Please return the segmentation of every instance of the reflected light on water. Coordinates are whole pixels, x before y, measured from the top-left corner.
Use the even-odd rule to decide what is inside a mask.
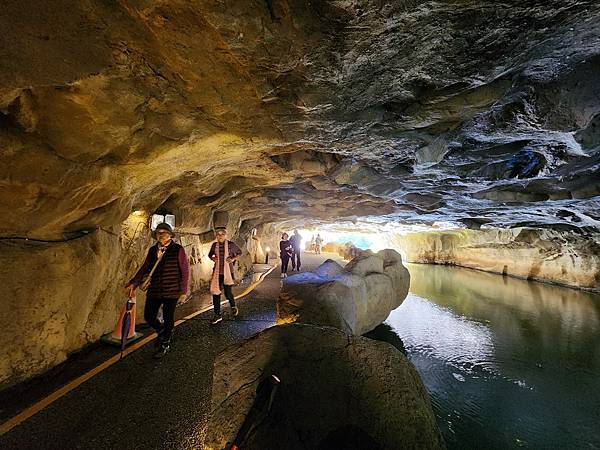
[[[457,315],[446,309],[436,305],[409,292],[404,306],[392,312],[386,322],[397,332],[402,334],[404,344],[420,354],[445,361],[459,369],[471,372],[478,370],[491,370],[493,366],[494,345],[491,333],[486,326]],[[435,327],[430,327],[431,323],[435,323]]]
[[[408,264],[411,277],[410,294],[401,306],[390,314],[385,323],[402,339],[409,358],[418,370],[429,392],[439,425],[450,449],[478,448],[499,449],[520,447],[539,448],[600,448],[600,296],[581,291],[454,267]]]

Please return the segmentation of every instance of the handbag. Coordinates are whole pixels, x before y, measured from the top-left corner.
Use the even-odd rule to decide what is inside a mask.
[[[166,249],[162,250],[157,258],[157,260],[150,272],[142,278],[142,281],[139,286],[140,289],[145,292],[150,286],[151,280],[154,273],[163,256],[166,251]]]

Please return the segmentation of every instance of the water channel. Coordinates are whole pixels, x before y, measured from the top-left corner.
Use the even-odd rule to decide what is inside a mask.
[[[430,394],[439,425],[449,449],[502,449],[513,448],[600,449],[600,296],[582,291],[455,267],[408,264],[412,285],[409,295],[402,305],[391,313],[386,322],[403,341],[409,357],[419,372]]]

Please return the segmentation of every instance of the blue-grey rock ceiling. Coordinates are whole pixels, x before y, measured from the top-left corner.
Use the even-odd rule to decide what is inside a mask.
[[[352,1],[250,0],[77,2],[5,1],[0,16],[0,149],[3,155],[0,202],[5,213],[0,235],[59,238],[96,227],[117,225],[134,209],[166,208],[180,212],[187,226],[208,229],[211,210],[227,209],[247,224],[305,218],[324,221],[364,218],[377,222],[428,223],[447,220],[472,227],[529,225],[571,229],[600,228],[600,5],[593,1]]]

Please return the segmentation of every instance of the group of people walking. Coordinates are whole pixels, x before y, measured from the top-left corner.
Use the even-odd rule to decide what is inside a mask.
[[[302,237],[297,230],[294,230],[293,235],[290,237],[285,231],[282,235],[280,243],[281,273],[281,278],[286,278],[290,260],[292,267],[292,271],[295,270],[300,271],[301,267],[301,263]],[[312,235],[310,242],[307,247],[316,254],[320,254],[322,248],[323,240],[319,233],[317,236]]]
[[[292,264],[292,271],[296,270],[300,271],[301,267],[301,246],[302,238],[298,231],[299,230],[294,230],[293,234],[290,238],[287,233],[283,233],[281,238],[280,245],[281,270],[281,278],[286,278],[290,259]]]
[[[317,233],[316,239],[314,235],[311,237],[311,239],[309,247],[310,251],[312,251],[316,254],[321,254],[323,240],[319,233],[318,235]]]
[[[143,318],[156,332],[158,336],[155,342],[155,357],[159,358],[165,355],[170,349],[176,306],[185,302],[188,296],[189,280],[189,262],[184,248],[173,240],[175,234],[172,227],[166,223],[161,223],[155,228],[154,237],[157,242],[148,251],[145,261],[126,287],[126,292],[129,298],[134,298],[138,286],[147,292]],[[232,316],[237,316],[239,311],[236,305],[232,289],[235,284],[233,264],[243,253],[237,244],[227,239],[227,233],[225,227],[218,227],[215,231],[215,238],[208,255],[214,264],[210,287],[212,296],[214,312],[212,324],[216,324],[222,321],[221,308],[221,297],[222,291],[230,306]],[[161,305],[163,310],[163,323],[158,318],[158,312]]]
[[[175,236],[173,228],[167,223],[160,223],[153,232],[157,243],[150,248],[142,265],[126,287],[126,293],[129,298],[134,298],[138,287],[147,292],[144,313],[145,320],[156,332],[158,336],[155,342],[155,356],[159,358],[165,355],[170,349],[176,307],[186,301],[188,294],[190,269],[185,249],[173,240]],[[221,294],[224,294],[229,303],[232,316],[237,316],[239,311],[236,305],[232,288],[235,284],[233,263],[243,254],[240,247],[232,241],[227,239],[227,231],[223,226],[215,229],[215,242],[213,242],[208,255],[214,264],[210,285],[210,292],[212,296],[214,313],[211,324],[217,324],[223,320],[221,312]],[[280,244],[281,270],[281,278],[287,277],[288,267],[291,259],[292,270],[301,271],[301,255],[302,235],[295,229],[291,238],[287,233],[283,233]],[[318,235],[311,239],[311,247],[316,253],[320,253],[322,238]],[[161,306],[163,311],[163,321],[158,320],[158,313]]]

